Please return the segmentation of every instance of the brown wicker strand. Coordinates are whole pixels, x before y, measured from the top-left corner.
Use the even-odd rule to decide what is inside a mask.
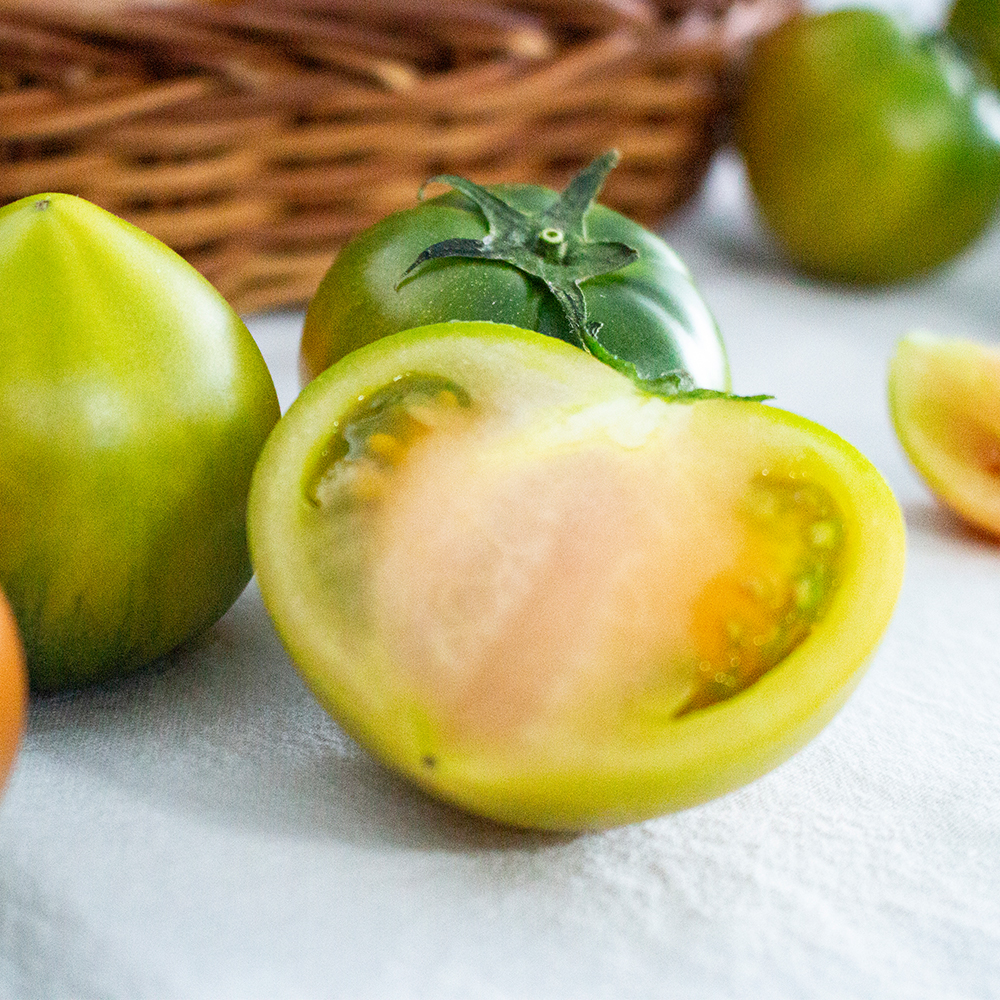
[[[652,227],[695,192],[725,129],[735,72],[753,39],[791,14],[798,0],[384,0],[372,5],[353,0],[163,0],[149,6],[129,0],[17,0],[0,11],[0,201],[58,189],[81,195],[145,228],[187,257],[242,311],[301,305],[311,296],[337,249],[356,232],[390,212],[413,205],[426,178],[439,173],[462,174],[483,183],[526,181],[560,187],[598,153],[617,146],[623,159],[607,181],[601,200]]]

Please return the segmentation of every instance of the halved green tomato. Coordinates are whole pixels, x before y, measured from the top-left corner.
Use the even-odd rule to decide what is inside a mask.
[[[886,626],[900,586],[905,541],[899,508],[884,481],[861,454],[827,430],[777,408],[735,398],[656,397],[591,356],[557,339],[495,323],[444,323],[387,337],[349,355],[308,385],[269,438],[252,481],[248,533],[261,593],[287,649],[321,703],[361,742],[394,768],[437,796],[495,820],[529,827],[579,829],[626,823],[698,803],[756,778],[803,745],[841,706]]]
[[[889,383],[890,410],[899,440],[916,469],[939,498],[968,522],[995,535],[1000,535],[1000,351],[963,338],[945,338],[926,331],[916,331],[900,340],[890,366]]]

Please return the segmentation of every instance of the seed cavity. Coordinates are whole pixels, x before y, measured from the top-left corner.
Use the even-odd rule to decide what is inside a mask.
[[[405,446],[396,436],[382,432],[374,432],[367,438],[366,445],[368,451],[374,456],[392,465],[397,463],[405,453]]]
[[[838,528],[834,522],[824,520],[811,525],[808,530],[808,539],[813,548],[830,549],[836,546],[838,539]]]
[[[711,583],[702,596],[697,611],[705,624],[702,655],[694,672],[695,692],[677,715],[715,704],[748,688],[793,651],[810,634],[822,618],[836,584],[843,543],[840,511],[830,494],[800,469],[777,475],[773,469],[765,469],[752,482],[740,512],[747,526],[747,548],[743,559],[751,564],[754,572],[727,574]]]
[[[471,408],[471,397],[461,386],[449,379],[434,375],[406,373],[394,377],[390,383],[370,395],[361,394],[354,410],[337,423],[334,433],[323,449],[306,491],[307,499],[316,506],[342,512],[345,505],[376,503],[385,496],[393,471],[403,463],[410,449],[430,432],[443,429]]]

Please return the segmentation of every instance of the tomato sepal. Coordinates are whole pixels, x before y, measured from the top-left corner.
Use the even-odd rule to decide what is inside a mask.
[[[544,331],[579,347],[585,346],[585,335],[597,337],[601,325],[588,323],[586,302],[579,285],[585,280],[617,271],[638,259],[638,251],[622,242],[590,240],[585,233],[584,216],[592,205],[607,175],[619,161],[620,155],[615,149],[599,157],[573,178],[553,203],[537,212],[518,209],[493,192],[469,180],[453,175],[437,175],[426,183],[446,183],[471,200],[483,214],[487,224],[487,234],[480,239],[452,238],[437,242],[424,250],[404,273],[404,279],[428,260],[456,257],[502,261],[543,282],[560,306],[558,329]]]

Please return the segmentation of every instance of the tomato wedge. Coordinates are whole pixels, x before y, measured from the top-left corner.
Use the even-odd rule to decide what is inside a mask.
[[[14,762],[25,727],[27,709],[28,685],[24,652],[19,633],[12,611],[4,595],[0,592],[0,791],[2,791]]]
[[[910,460],[938,498],[970,524],[1000,537],[1000,350],[962,338],[946,338],[927,331],[915,331],[900,340],[890,366],[889,385],[890,407],[897,435]]]

